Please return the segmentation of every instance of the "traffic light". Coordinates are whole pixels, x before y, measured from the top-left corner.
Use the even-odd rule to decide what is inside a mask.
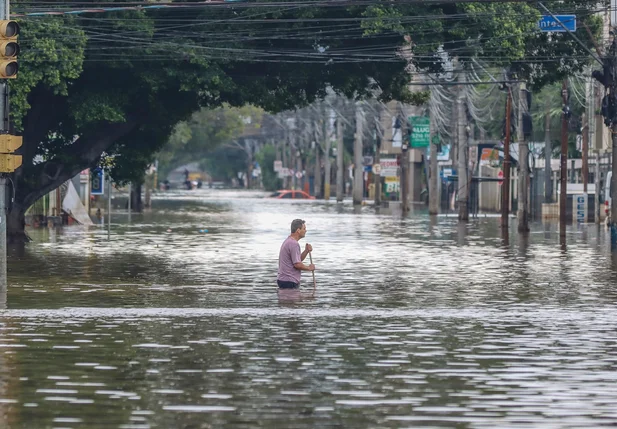
[[[10,20],[0,20],[0,79],[12,79],[17,77],[18,67],[17,57],[20,51],[20,48],[17,42],[17,38],[20,30],[17,22]]]
[[[22,156],[13,153],[22,145],[23,139],[22,137],[8,134],[0,134],[0,173],[10,173],[15,171],[22,163]]]

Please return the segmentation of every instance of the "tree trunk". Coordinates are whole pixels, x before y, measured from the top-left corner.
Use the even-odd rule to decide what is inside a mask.
[[[22,243],[32,241],[25,231],[25,216],[26,208],[20,204],[14,203],[7,216],[7,243]]]
[[[141,196],[142,190],[142,184],[138,184],[131,187],[131,196],[130,194],[131,202],[131,209],[133,212],[142,213],[143,211],[143,205]]]
[[[26,242],[30,240],[25,231],[25,212],[32,204],[45,195],[76,175],[81,171],[94,165],[99,159],[102,153],[110,147],[116,140],[132,131],[137,125],[136,121],[128,120],[123,123],[113,123],[103,124],[86,136],[82,136],[78,139],[56,158],[36,165],[24,160],[24,164],[12,176],[15,194],[15,201],[9,206],[10,210],[7,214],[7,241],[12,242]],[[34,141],[24,140],[24,146],[31,146]]]

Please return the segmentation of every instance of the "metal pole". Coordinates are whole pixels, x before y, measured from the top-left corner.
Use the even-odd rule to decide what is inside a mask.
[[[508,220],[510,203],[510,180],[511,174],[510,170],[511,164],[510,158],[511,118],[511,109],[512,97],[510,88],[508,86],[507,90],[506,115],[506,126],[504,144],[503,179],[502,190],[501,225],[504,228],[508,228],[509,222]]]
[[[565,112],[568,102],[568,82],[565,78],[562,85],[562,96],[564,109],[564,113],[562,115],[561,146],[560,169],[560,202],[560,235],[562,243],[564,243],[566,230],[566,214],[567,192],[567,163],[568,141],[568,120]]]

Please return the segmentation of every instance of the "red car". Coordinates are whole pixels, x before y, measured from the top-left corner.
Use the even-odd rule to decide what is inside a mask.
[[[303,191],[299,190],[279,190],[270,195],[270,198],[283,199],[315,199],[315,197],[310,195]]]

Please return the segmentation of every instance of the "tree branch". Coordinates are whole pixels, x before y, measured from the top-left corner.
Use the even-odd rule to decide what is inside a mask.
[[[34,166],[32,172],[32,176],[37,178],[37,182],[31,185],[21,182],[19,195],[23,196],[23,206],[28,207],[45,194],[56,188],[62,183],[78,174],[82,170],[89,167],[100,158],[101,154],[120,138],[134,129],[137,125],[136,121],[130,119],[123,123],[109,123],[100,125],[95,131],[79,138],[71,145],[66,148],[64,154],[69,155],[71,162],[59,160],[55,158]]]

